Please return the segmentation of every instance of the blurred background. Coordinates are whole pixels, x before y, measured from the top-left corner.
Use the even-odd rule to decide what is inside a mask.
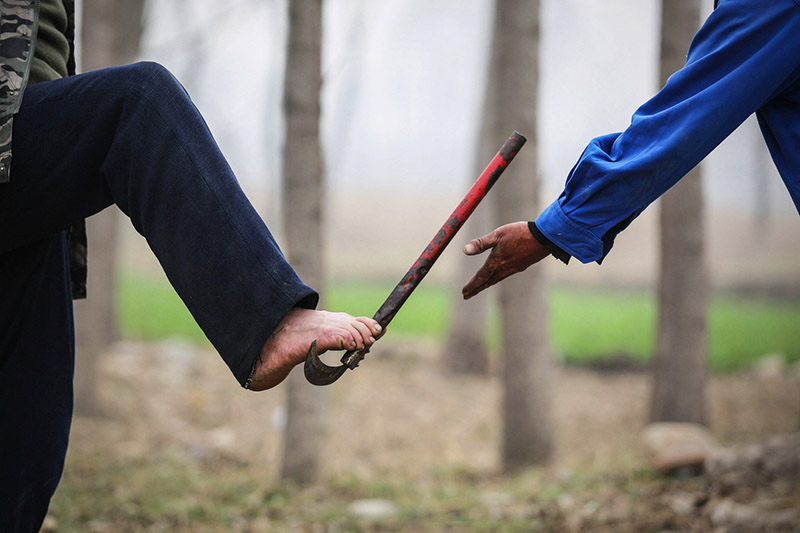
[[[678,434],[703,450],[753,445],[800,431],[800,220],[751,117],[704,161],[695,182],[705,198],[685,239],[701,239],[702,255],[681,263],[702,278],[700,285],[666,289],[659,206],[653,205],[622,234],[603,265],[547,260],[511,284],[464,306],[459,290],[483,260],[461,255],[462,244],[502,223],[533,218],[559,194],[569,170],[592,137],[625,129],[634,110],[661,87],[670,58],[662,52],[664,35],[673,35],[685,55],[693,32],[714,8],[712,0],[542,0],[538,2],[494,0],[82,0],[82,70],[144,59],[162,63],[182,82],[205,118],[245,191],[302,276],[322,290],[324,308],[371,316],[514,128],[530,138],[521,156],[458,236],[359,369],[327,389],[305,388],[301,377],[259,396],[239,389],[167,281],[144,241],[121,214],[110,209],[90,222],[90,299],[77,304],[76,414],[67,468],[44,529],[56,531],[252,531],[427,530],[481,531],[695,529],[727,525],[722,491],[713,479],[668,477],[641,432],[657,422],[684,422],[703,432],[700,441]],[[780,491],[758,478],[748,496],[734,501],[751,509],[752,525],[797,526],[800,495],[796,483]],[[318,130],[293,137],[287,97],[287,69],[300,68],[298,95],[320,84]],[[292,218],[294,202],[314,204],[320,216],[300,238],[285,229],[309,223]],[[662,309],[664,293],[694,293],[671,326]],[[307,197],[286,198],[285,181],[302,173],[314,175]],[[298,259],[304,242],[322,250],[314,265]],[[318,149],[323,163],[315,170],[293,168],[291,161],[313,160]],[[669,13],[688,13],[690,33],[668,32],[688,25]],[[316,48],[316,64],[291,53]],[[292,49],[291,36],[318,35]],[[760,490],[779,502],[765,511]]]

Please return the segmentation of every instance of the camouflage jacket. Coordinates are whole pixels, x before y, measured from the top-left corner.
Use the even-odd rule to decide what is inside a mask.
[[[34,55],[38,25],[39,0],[0,0],[0,183],[8,183],[13,162],[12,151],[12,136],[14,116],[19,109],[24,91],[27,85],[30,68]],[[78,298],[86,297],[86,240],[84,222],[68,229],[73,297]],[[67,37],[70,43],[70,53],[68,68],[70,74],[75,74],[74,45],[74,0],[62,0],[68,15]]]

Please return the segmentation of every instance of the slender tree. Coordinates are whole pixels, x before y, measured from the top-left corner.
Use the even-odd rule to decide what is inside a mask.
[[[764,242],[763,236],[769,232],[771,220],[770,197],[770,182],[773,178],[772,173],[774,166],[768,149],[763,137],[755,123],[751,123],[748,129],[749,140],[754,152],[754,161],[752,174],[753,180],[753,233],[758,244]]]
[[[453,311],[442,359],[443,368],[448,373],[480,376],[490,374],[490,361],[487,340],[487,330],[489,310],[492,302],[491,293],[483,292],[466,301],[462,300],[459,289],[453,305]],[[485,167],[487,163],[496,152],[499,140],[504,134],[498,129],[497,102],[495,91],[494,69],[490,62],[486,71],[480,131],[475,143],[473,172],[468,177],[467,186],[471,186],[475,178]],[[495,219],[493,202],[485,202],[470,218],[462,232],[468,235],[483,235],[491,231]],[[474,259],[467,256],[461,256],[458,280],[459,284],[474,274]],[[496,30],[494,23],[491,31]]]
[[[661,201],[660,224],[661,247],[659,284],[658,289],[659,311],[658,334],[654,367],[650,422],[673,421],[706,423],[705,385],[707,378],[707,315],[709,284],[705,255],[702,182],[699,166],[664,195]],[[660,71],[662,83],[685,63],[687,49],[699,26],[701,4],[700,0],[662,0],[661,65]]]
[[[286,134],[283,155],[283,221],[288,259],[305,282],[320,288],[323,280],[322,233],[324,186],[323,160],[319,135],[320,111],[322,12],[322,0],[289,1],[289,27],[284,95],[284,109],[286,120]],[[324,411],[327,388],[309,385],[301,372],[293,372],[287,380],[288,423],[285,437],[282,468],[282,477],[302,484],[312,483],[318,477],[320,460],[326,429]]]
[[[508,278],[498,285],[502,320],[502,378],[503,384],[502,415],[503,424],[502,459],[506,470],[549,461],[552,453],[551,387],[553,367],[549,344],[548,319],[545,296],[545,285],[542,269],[534,268],[524,274]],[[490,89],[493,123],[490,127],[496,139],[501,139],[515,128],[527,136],[528,142],[492,192],[495,203],[497,225],[513,221],[530,219],[537,211],[538,168],[537,145],[537,107],[538,93],[540,4],[539,0],[497,0],[494,26],[490,72]]]
[[[461,297],[459,289],[456,293],[448,335],[442,356],[442,364],[445,371],[454,374],[477,375],[489,375],[489,359],[486,339],[487,333],[487,319],[490,295],[485,291],[465,302]],[[493,79],[487,75],[487,83],[480,134],[476,144],[474,169],[467,186],[470,186],[494,154],[503,133],[495,131],[497,106],[493,104]],[[492,221],[491,202],[486,202],[473,213],[462,232],[467,235],[482,235],[491,231]],[[460,284],[473,274],[475,266],[474,258],[461,256],[458,280]]]
[[[101,413],[102,409],[97,395],[99,362],[102,354],[116,337],[115,292],[118,222],[119,214],[116,209],[108,209],[87,221],[90,273],[88,280],[88,299],[75,303],[76,341],[75,402],[76,413],[83,415],[95,415]],[[82,45],[82,70],[88,71],[109,66],[128,63],[134,60],[138,53],[141,34],[144,0],[82,0],[83,20],[81,37]]]

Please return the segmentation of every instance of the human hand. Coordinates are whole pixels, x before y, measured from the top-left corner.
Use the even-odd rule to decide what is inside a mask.
[[[527,222],[522,221],[504,225],[485,236],[472,240],[466,244],[463,251],[468,255],[477,255],[491,248],[490,253],[486,260],[470,281],[463,287],[462,294],[465,300],[470,298],[485,289],[514,274],[522,271],[550,254],[533,236],[529,230]]]

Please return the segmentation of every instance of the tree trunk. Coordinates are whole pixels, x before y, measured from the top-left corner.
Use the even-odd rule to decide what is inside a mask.
[[[549,461],[552,454],[551,386],[553,369],[550,351],[545,289],[542,268],[534,268],[503,281],[499,285],[502,322],[503,437],[502,446],[502,461],[507,470]],[[498,142],[517,128],[529,140],[492,193],[495,201],[497,225],[519,220],[530,220],[537,211],[538,168],[537,145],[537,110],[538,90],[540,1],[536,0],[497,0],[494,26],[490,78],[494,124],[490,126]]]
[[[752,234],[757,245],[765,242],[764,236],[769,233],[771,218],[770,183],[773,177],[771,171],[774,167],[770,153],[762,135],[754,120],[749,129],[750,142],[754,150],[754,167],[752,172],[753,180],[753,230]]]
[[[75,386],[75,411],[81,415],[99,415],[102,411],[97,394],[98,368],[101,355],[118,336],[115,312],[115,295],[118,213],[113,207],[87,220],[90,273],[88,279],[88,300],[75,302],[76,353]],[[85,71],[131,62],[138,54],[144,0],[83,0],[82,55],[82,66]]]
[[[658,291],[659,303],[659,321],[650,418],[650,422],[673,421],[706,423],[705,387],[707,372],[706,358],[707,350],[706,326],[709,284],[705,261],[703,198],[701,172],[699,166],[664,195],[661,201],[660,225],[661,243],[660,274]],[[700,0],[663,0],[662,7],[661,82],[685,64],[687,48],[699,26],[700,16]]]
[[[286,133],[284,150],[283,201],[284,227],[288,260],[306,283],[317,288],[321,287],[324,277],[322,231],[324,187],[323,175],[324,171],[319,132],[320,113],[322,0],[305,0],[301,2],[289,2],[289,27],[284,99],[286,122]],[[294,371],[288,379],[287,394],[288,422],[283,450],[282,477],[305,485],[314,481],[318,478],[320,459],[326,431],[324,408],[326,404],[326,388],[312,386],[305,381],[302,372]]]
[[[459,375],[489,376],[489,358],[487,342],[487,328],[490,294],[485,291],[467,301],[460,297],[460,286],[473,275],[477,264],[475,260],[471,261],[461,258],[459,271],[457,293],[454,303],[447,339],[443,351],[441,361],[444,371],[450,374]],[[470,220],[462,230],[466,234],[472,236],[484,235],[490,231],[491,214],[487,204],[473,214]]]
[[[99,380],[99,367],[102,355],[117,336],[117,328],[115,306],[115,293],[118,215],[115,209],[108,209],[88,219],[87,226],[90,272],[88,278],[87,293],[88,299],[74,301],[75,320],[76,352],[74,387],[74,402],[76,414],[83,416],[100,416],[103,412],[102,405],[98,396]]]
[[[461,296],[460,286],[473,275],[477,264],[475,258],[461,255],[457,290],[447,339],[441,359],[444,370],[449,373],[456,374],[486,376],[489,372],[489,362],[487,342],[487,324],[490,295],[486,290],[466,302]],[[467,184],[468,188],[495,154],[503,133],[494,132],[495,118],[489,115],[496,112],[496,107],[489,105],[490,99],[488,94],[485,100],[481,130],[475,152],[476,156],[475,171]],[[492,228],[492,202],[486,202],[475,211],[462,229],[462,233],[472,238],[488,233]]]

